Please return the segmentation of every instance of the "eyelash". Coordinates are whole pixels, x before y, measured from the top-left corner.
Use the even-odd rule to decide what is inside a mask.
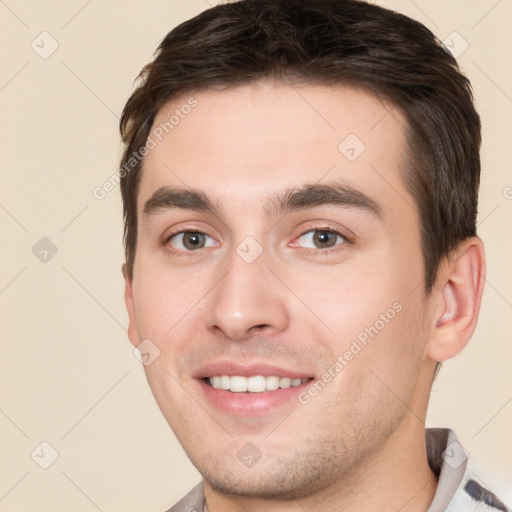
[[[330,248],[302,248],[302,250],[308,254],[312,252],[316,254],[325,255],[336,253],[344,249],[344,245],[353,245],[353,239],[338,230],[325,226],[308,229],[295,238],[298,239],[307,234],[313,232],[326,232],[341,237],[341,243]],[[210,237],[207,234],[196,229],[182,229],[172,233],[165,237],[163,241],[163,246],[168,246],[173,237],[181,234],[192,233],[201,234]],[[176,249],[171,246],[168,250],[176,256],[187,256],[193,253],[202,253],[204,249],[209,249],[207,246],[196,250],[184,250]]]

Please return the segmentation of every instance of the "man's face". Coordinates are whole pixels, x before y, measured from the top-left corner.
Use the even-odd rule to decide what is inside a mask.
[[[130,339],[135,345],[149,338],[161,353],[145,370],[157,403],[193,463],[212,487],[237,495],[302,497],[360,469],[367,458],[400,432],[424,431],[423,418],[434,363],[424,353],[435,322],[425,294],[419,220],[413,199],[400,178],[405,160],[405,120],[398,110],[359,90],[342,86],[293,87],[260,83],[235,88],[197,92],[195,108],[182,108],[189,96],[170,101],[157,115],[153,129],[180,111],[180,120],[145,157],[138,199],[138,238],[133,281],[127,285],[127,302],[130,315]],[[161,192],[164,187],[190,193],[188,197]],[[233,390],[215,389],[208,378],[216,376],[215,386],[229,385]],[[190,195],[193,190],[204,193],[203,202]],[[338,187],[335,193],[314,186]],[[237,392],[248,384],[255,392]],[[248,380],[230,376],[257,377]]]

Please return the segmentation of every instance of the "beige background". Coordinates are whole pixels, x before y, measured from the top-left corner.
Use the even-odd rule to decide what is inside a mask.
[[[178,23],[209,7],[205,0],[125,1],[106,0],[48,1],[1,0],[0,5],[1,63],[0,78],[1,156],[0,220],[3,254],[0,275],[1,338],[0,385],[0,512],[53,511],[163,511],[201,478],[189,462],[157,408],[126,336],[127,318],[123,304],[121,203],[118,186],[100,202],[91,193],[116,171],[120,147],[117,132],[118,118],[140,68],[148,61],[161,38]],[[433,390],[428,425],[453,427],[471,456],[482,465],[482,480],[501,474],[504,489],[512,487],[512,275],[510,255],[512,251],[512,70],[510,64],[512,2],[508,0],[448,1],[398,0],[377,2],[419,19],[458,51],[469,45],[458,59],[472,81],[484,126],[483,171],[478,232],[486,244],[489,274],[478,329],[465,353],[445,365]],[[43,263],[45,244],[33,253],[31,249],[43,237],[49,238],[59,251]],[[60,455],[47,470],[37,465],[51,460],[51,449],[39,444],[46,440]],[[47,57],[54,41],[59,44],[55,52]],[[512,502],[510,490],[503,493]]]

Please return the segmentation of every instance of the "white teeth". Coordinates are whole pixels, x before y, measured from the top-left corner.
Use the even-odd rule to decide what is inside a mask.
[[[292,379],[287,377],[269,376],[265,377],[260,375],[252,376],[248,378],[240,376],[217,375],[209,378],[210,385],[216,389],[228,390],[232,392],[250,392],[257,393],[267,391],[273,391],[279,389],[285,389],[291,387],[295,387],[310,380],[309,378],[302,378]]]
[[[230,377],[226,375],[222,375],[220,378],[220,389],[227,390],[231,389],[230,388]]]
[[[279,377],[275,376],[266,377],[265,389],[268,391],[271,391],[279,389],[279,384],[280,380]]]
[[[244,377],[240,376],[232,376],[230,380],[230,390],[234,392],[246,392],[248,389],[248,381],[249,380]]]
[[[291,378],[284,377],[280,379],[280,388],[284,388],[283,389],[291,387],[291,382],[292,382]]]
[[[266,385],[266,381],[265,377],[261,376],[253,376],[248,379],[247,390],[251,392],[264,392],[265,390]]]

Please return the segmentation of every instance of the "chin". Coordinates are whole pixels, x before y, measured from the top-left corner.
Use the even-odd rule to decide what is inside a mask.
[[[294,454],[290,460],[277,460],[264,457],[251,467],[246,467],[237,459],[230,456],[214,461],[210,458],[201,460],[197,464],[191,459],[195,466],[212,489],[225,496],[261,499],[283,500],[287,501],[305,498],[323,490],[330,486],[340,477],[339,473],[340,463],[330,464],[325,461],[315,464],[314,459],[304,454],[298,455]]]

